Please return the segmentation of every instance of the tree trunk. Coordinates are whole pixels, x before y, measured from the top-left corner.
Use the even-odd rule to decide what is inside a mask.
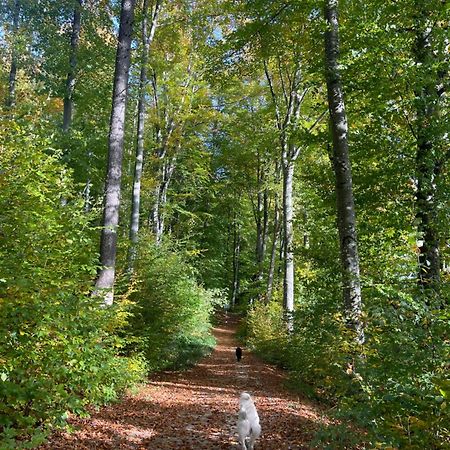
[[[164,233],[165,224],[165,209],[167,202],[167,195],[170,184],[172,177],[174,171],[176,166],[176,153],[169,161],[165,161],[162,168],[162,178],[161,183],[158,190],[158,213],[156,217],[155,235],[156,243],[159,244],[161,243]]]
[[[436,184],[436,178],[439,174],[439,164],[436,159],[433,138],[431,127],[435,119],[437,104],[439,97],[436,88],[437,83],[433,76],[429,76],[434,62],[430,39],[431,32],[427,28],[425,6],[418,4],[418,19],[414,52],[419,69],[423,68],[426,73],[418,74],[419,84],[416,89],[417,133],[416,172],[417,181],[416,204],[416,216],[418,224],[419,242],[418,281],[419,285],[427,289],[432,288],[438,289],[440,280],[439,234],[437,224]]]
[[[353,193],[351,167],[349,156],[347,120],[340,74],[338,68],[339,46],[338,13],[338,0],[325,0],[325,18],[328,27],[325,33],[325,51],[326,77],[331,131],[333,139],[333,166],[335,174],[335,180],[337,203],[337,217],[340,245],[340,251],[342,268],[343,294],[345,313],[348,326],[355,331],[357,343],[364,343],[363,325],[361,319],[362,304],[361,295],[359,262],[356,227],[356,218]]]
[[[156,152],[157,162],[157,178],[158,182],[154,190],[154,201],[149,220],[154,234],[155,241],[158,245],[161,242],[164,230],[163,229],[163,220],[162,222],[163,210],[162,199],[161,195],[166,174],[166,160],[170,138],[175,129],[175,122],[172,118],[165,121],[168,123],[164,137],[161,130],[157,130],[157,134],[159,143],[159,147]]]
[[[15,104],[16,99],[15,96],[16,87],[17,67],[17,53],[16,42],[19,25],[20,10],[21,8],[20,0],[15,0],[13,14],[13,42],[12,46],[11,59],[11,63],[9,75],[8,91],[8,95],[6,99],[6,108],[12,108]]]
[[[273,290],[273,285],[275,270],[277,252],[277,248],[279,239],[280,229],[280,222],[279,199],[277,192],[275,195],[274,211],[273,233],[271,255],[269,268],[267,288],[266,302],[268,303],[271,301]]]
[[[115,276],[115,269],[117,246],[117,231],[119,219],[120,195],[123,151],[126,102],[131,54],[132,29],[135,4],[135,0],[122,0],[120,23],[114,80],[112,107],[108,145],[108,162],[107,177],[105,187],[105,193],[100,252],[100,259],[101,267],[95,287],[96,293],[103,296],[105,305],[111,305],[113,301],[113,291]]]
[[[281,249],[283,255],[284,267],[283,298],[283,304],[288,330],[293,332],[294,292],[294,251],[293,206],[293,188],[295,164],[302,147],[297,144],[295,135],[299,125],[300,111],[301,107],[309,88],[305,87],[300,94],[300,89],[302,84],[301,61],[301,55],[297,55],[297,60],[292,74],[289,78],[290,82],[289,98],[283,82],[283,96],[286,108],[284,119],[281,118],[280,110],[272,81],[266,62],[264,62],[264,67],[275,109],[275,116],[279,135],[281,151],[281,160],[283,176],[283,239]]]
[[[283,208],[284,212],[283,219],[284,245],[285,249],[284,260],[284,278],[283,301],[284,310],[289,322],[291,321],[291,317],[294,310],[294,247],[293,220],[293,191],[294,169],[294,162],[290,161],[283,167]]]
[[[72,31],[70,47],[69,65],[69,69],[66,82],[66,88],[64,100],[63,119],[63,131],[67,132],[71,126],[72,122],[73,108],[73,95],[75,86],[77,65],[77,52],[80,34],[81,24],[81,16],[82,0],[77,0],[78,4],[75,6],[72,25]]]
[[[268,225],[268,195],[267,190],[264,186],[265,180],[264,168],[260,162],[258,164],[258,186],[256,218],[257,230],[256,257],[257,269],[258,267],[257,279],[259,284],[263,280],[264,264],[267,243]]]
[[[230,301],[230,307],[232,308],[235,306],[238,294],[239,294],[239,277],[240,255],[240,243],[241,239],[240,234],[240,225],[237,221],[235,215],[234,224],[234,228],[233,251],[233,272],[232,291]]]
[[[146,108],[145,99],[145,89],[148,81],[147,72],[147,67],[149,55],[149,49],[155,33],[158,14],[161,1],[157,0],[154,11],[152,13],[152,20],[150,30],[148,30],[148,0],[144,0],[143,8],[142,41],[142,51],[139,87],[137,130],[136,155],[134,171],[131,211],[130,232],[130,246],[128,258],[129,264],[129,270],[132,270],[133,262],[136,255],[136,247],[138,239],[140,208],[141,184],[144,156],[144,142],[145,112]]]

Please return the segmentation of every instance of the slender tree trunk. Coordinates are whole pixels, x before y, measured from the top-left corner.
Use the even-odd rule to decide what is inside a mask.
[[[19,25],[20,10],[21,8],[20,0],[15,0],[13,14],[13,33],[11,59],[11,63],[9,75],[8,91],[8,95],[5,102],[7,108],[11,108],[15,105],[16,97],[16,93],[17,63],[18,56],[17,47],[17,37]]]
[[[257,202],[255,214],[256,216],[256,258],[256,262],[258,269],[258,280],[259,278],[259,274],[261,270],[261,266],[263,258],[263,230],[262,221],[263,203],[262,199],[263,195],[262,191],[258,191],[257,196]]]
[[[333,139],[333,166],[335,174],[337,205],[337,218],[339,235],[342,270],[344,307],[348,326],[354,330],[356,334],[357,342],[364,343],[363,325],[361,319],[362,304],[361,295],[359,262],[356,227],[356,218],[353,193],[351,167],[349,156],[347,118],[345,109],[342,85],[338,67],[339,49],[338,8],[338,0],[325,0],[325,17],[328,27],[325,33],[325,49],[326,77],[331,131]]]
[[[435,155],[432,126],[435,119],[437,104],[439,96],[436,87],[436,79],[430,75],[434,61],[430,39],[431,31],[427,28],[425,7],[419,2],[418,7],[418,20],[414,53],[419,68],[425,69],[426,73],[422,73],[418,76],[419,84],[416,89],[417,132],[416,173],[417,178],[416,213],[420,243],[418,247],[419,255],[418,282],[421,287],[438,289],[440,281],[440,270],[439,233],[437,225],[436,178],[439,174],[440,168]]]
[[[162,233],[160,221],[160,185],[157,185],[154,191],[154,198],[155,198],[153,206],[151,215],[152,219],[151,220],[152,228],[156,244],[159,245],[160,241],[161,241]]]
[[[306,249],[309,248],[309,236],[307,231],[305,229],[303,237],[303,244]],[[304,224],[307,224],[308,218],[308,214],[306,208],[303,212],[303,220]]]
[[[174,145],[170,142],[173,134],[177,128],[182,128],[182,124],[176,122],[175,118],[181,113],[187,97],[186,91],[184,91],[176,111],[170,116],[168,111],[165,107],[161,123],[164,123],[164,127],[156,125],[156,135],[157,149],[155,153],[157,161],[158,184],[155,189],[154,204],[149,219],[149,223],[152,227],[154,234],[156,243],[159,244],[164,233],[164,208],[166,201],[166,195],[175,166],[177,154],[181,147],[180,141],[177,149],[175,149],[170,162],[167,162],[168,154],[171,145]],[[152,78],[153,93],[157,112],[161,117],[161,111],[159,99],[155,73]],[[189,76],[182,88],[187,89],[191,81],[190,74],[190,64],[187,71]]]
[[[120,23],[114,80],[112,108],[108,146],[108,164],[104,204],[100,252],[100,259],[101,267],[95,287],[97,293],[103,296],[105,305],[111,305],[113,301],[113,291],[115,276],[115,269],[117,246],[117,231],[119,219],[120,196],[123,152],[126,103],[131,53],[132,28],[134,14],[135,0],[122,0]]]
[[[284,275],[283,304],[285,312],[289,322],[291,321],[291,317],[294,310],[294,245],[293,222],[293,193],[294,167],[294,162],[290,161],[283,166],[283,208],[284,212],[283,217],[284,246],[285,250],[284,259]]]
[[[161,243],[162,238],[164,234],[165,224],[165,210],[167,202],[167,195],[168,191],[176,165],[176,155],[174,155],[170,161],[166,161],[163,166],[162,171],[163,175],[162,177],[162,181],[159,187],[159,214],[157,218],[157,226],[156,241],[158,244]]]
[[[230,307],[233,308],[236,303],[237,297],[239,294],[239,283],[240,251],[241,236],[240,235],[240,225],[237,221],[235,215],[234,224],[234,228],[233,251],[233,273],[232,290],[230,302]]]
[[[92,203],[91,195],[91,191],[92,183],[90,171],[91,171],[91,165],[92,151],[88,150],[86,155],[88,163],[87,178],[87,180],[83,192],[84,206],[84,210],[87,214],[91,209]]]
[[[277,249],[279,239],[280,229],[280,221],[279,200],[277,192],[275,195],[274,209],[274,213],[273,232],[271,253],[268,277],[267,289],[266,302],[269,303],[272,298],[273,289],[273,285],[275,270],[276,263]]]
[[[160,144],[156,153],[157,161],[157,176],[158,182],[154,190],[154,201],[150,216],[150,221],[156,242],[159,246],[164,232],[163,217],[163,209],[165,202],[162,198],[167,170],[167,155],[170,138],[175,129],[175,120],[169,120],[165,136],[164,137],[161,132],[157,132],[160,137],[158,140]]]
[[[257,225],[256,261],[258,270],[257,276],[258,284],[263,280],[264,262],[267,244],[268,222],[268,197],[267,190],[264,186],[265,180],[264,168],[260,162],[258,165],[258,186],[256,219]]]
[[[293,217],[293,188],[295,164],[302,148],[297,142],[295,135],[299,125],[300,110],[309,88],[305,87],[300,93],[302,83],[301,60],[302,55],[298,54],[296,64],[292,75],[288,77],[290,86],[287,92],[285,82],[281,80],[286,111],[283,119],[282,119],[273,83],[266,62],[264,62],[264,67],[275,109],[275,116],[279,133],[281,152],[281,159],[283,179],[283,238],[281,250],[283,255],[284,267],[283,298],[283,304],[288,330],[293,332],[294,292],[295,288],[294,265],[294,240]]]
[[[180,148],[180,144],[169,161],[166,155],[164,160],[160,169],[160,181],[155,190],[155,202],[153,210],[153,231],[155,236],[155,240],[158,245],[161,243],[164,233],[165,209],[167,202],[167,195],[174,171],[175,172],[177,155]]]
[[[267,242],[269,231],[269,193],[267,188],[264,189],[263,200],[263,236],[262,251],[263,261],[265,256],[267,248]]]
[[[70,47],[69,65],[69,69],[66,81],[66,89],[64,98],[63,121],[63,131],[67,132],[71,126],[72,122],[73,108],[73,95],[75,86],[77,66],[77,55],[81,26],[81,16],[82,0],[77,0],[78,4],[75,6],[72,24],[72,31]]]
[[[136,256],[136,247],[138,239],[140,210],[141,182],[144,158],[144,148],[145,114],[146,107],[145,98],[145,89],[148,81],[147,68],[150,46],[153,39],[156,28],[157,19],[161,2],[160,0],[156,1],[155,8],[152,12],[152,19],[150,29],[148,31],[148,0],[144,0],[143,8],[142,41],[142,51],[139,87],[137,130],[136,155],[134,171],[131,211],[130,232],[130,245],[128,258],[129,264],[129,270],[132,270],[134,260]]]

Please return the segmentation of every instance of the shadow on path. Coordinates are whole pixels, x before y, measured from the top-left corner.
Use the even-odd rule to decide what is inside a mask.
[[[116,449],[189,450],[238,449],[236,427],[239,394],[243,391],[251,392],[261,418],[262,434],[255,447],[259,450],[297,450],[310,448],[309,443],[315,430],[326,418],[322,409],[290,392],[284,387],[285,373],[281,370],[264,363],[245,349],[242,361],[237,363],[235,356],[237,321],[232,318],[214,328],[217,346],[211,355],[203,359],[194,367],[186,371],[160,373],[152,376],[148,383],[137,394],[127,396],[120,402],[103,408],[88,419],[76,419],[72,422],[77,431],[71,434],[65,433],[55,433],[46,445],[38,447],[42,450],[73,449]]]

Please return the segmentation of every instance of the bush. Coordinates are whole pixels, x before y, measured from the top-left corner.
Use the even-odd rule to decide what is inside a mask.
[[[448,400],[450,393],[450,380],[448,376],[449,346],[448,338],[450,329],[448,311],[427,307],[423,295],[409,294],[399,290],[395,292],[389,291],[389,295],[377,293],[372,293],[372,306],[369,310],[370,320],[367,330],[368,339],[365,348],[365,359],[359,370],[360,376],[361,394],[345,401],[345,409],[362,422],[367,427],[374,445],[416,449],[442,449],[450,447],[450,405]],[[384,305],[382,309],[375,304]]]
[[[94,233],[78,199],[72,195],[70,175],[61,163],[57,152],[48,150],[49,143],[12,122],[7,125],[12,134],[0,137],[0,274],[0,422],[0,448],[33,447],[49,427],[63,424],[69,413],[83,414],[88,404],[98,405],[115,398],[123,389],[137,381],[144,373],[143,362],[138,358],[126,358],[118,355],[122,342],[114,335],[123,315],[119,306],[107,310],[99,307],[89,296],[90,283],[96,271],[96,259]]]
[[[355,345],[352,334],[345,328],[340,311],[337,292],[310,286],[308,291],[301,292],[296,307],[294,331],[290,336],[283,329],[281,301],[268,305],[256,304],[249,313],[248,321],[249,342],[262,357],[289,368],[291,385],[308,395],[332,402],[338,423],[323,427],[317,435],[314,444],[321,448],[336,449],[357,447],[358,442],[367,442],[369,448],[442,449],[449,448],[450,396],[450,383],[448,375],[449,347],[448,342],[449,330],[448,311],[440,308],[438,299],[434,308],[423,297],[407,286],[402,291],[401,286],[366,291],[366,343],[360,349]],[[357,427],[365,432],[359,433]]]
[[[192,364],[202,356],[211,351],[214,345],[214,340],[210,333],[210,316],[216,300],[215,292],[207,290],[196,283],[193,271],[180,254],[170,249],[168,244],[156,247],[151,237],[143,237],[134,273],[134,292],[131,297],[135,304],[134,317],[131,324],[131,332],[138,340],[135,348],[142,351],[151,371],[169,368],[177,368]]]
[[[280,303],[275,300],[267,304],[256,302],[248,312],[247,321],[247,343],[255,352],[266,359],[266,360],[279,365],[286,365],[287,361],[283,358],[288,347],[287,342],[287,335],[285,323],[283,321],[282,307]]]

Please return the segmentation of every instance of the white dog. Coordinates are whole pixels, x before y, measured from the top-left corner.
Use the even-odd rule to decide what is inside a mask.
[[[239,404],[240,408],[238,416],[238,423],[237,425],[239,440],[243,450],[247,450],[246,439],[249,438],[248,446],[248,450],[253,450],[256,439],[261,435],[261,428],[257,411],[253,401],[248,393],[244,392],[240,396]]]

